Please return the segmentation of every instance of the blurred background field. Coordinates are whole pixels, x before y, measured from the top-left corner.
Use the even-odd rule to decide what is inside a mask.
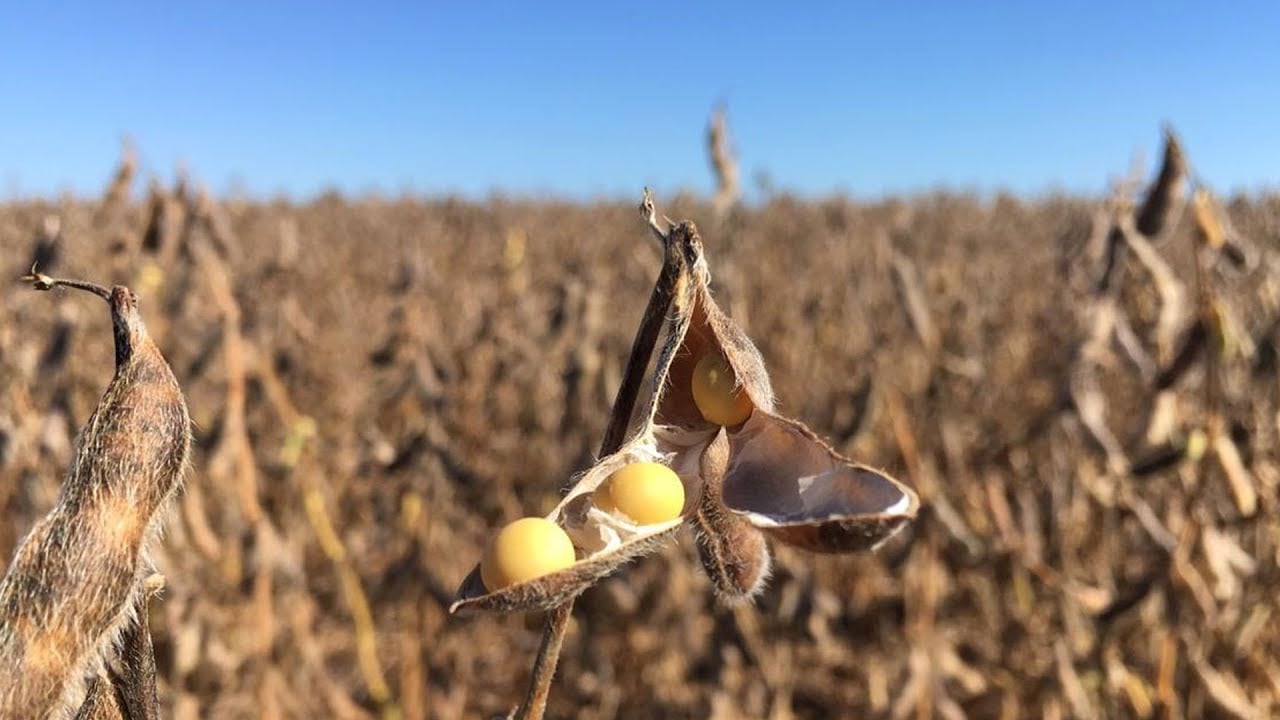
[[[1277,324],[1280,316],[1280,198],[1261,194],[1223,203],[1236,237],[1248,240],[1248,264],[1207,263],[1203,281],[1218,319],[1165,393],[1154,388],[1180,347],[1160,348],[1162,298],[1144,262],[1120,261],[1111,287],[1129,337],[1090,344],[1108,252],[1109,205],[1098,198],[930,194],[881,201],[801,200],[784,195],[722,213],[693,196],[658,197],[663,213],[700,223],[718,299],[761,346],[785,413],[804,419],[846,454],[893,472],[919,491],[926,506],[918,522],[874,555],[813,557],[778,547],[775,577],[755,607],[719,607],[697,565],[691,535],[588,591],[576,608],[549,716],[582,718],[1063,717],[1267,717],[1280,708],[1280,570]],[[186,183],[142,193],[127,163],[100,200],[12,201],[0,207],[0,249],[6,281],[0,330],[0,557],[53,504],[75,437],[112,373],[108,313],[77,294],[35,294],[15,281],[37,259],[43,272],[135,287],[148,325],[186,390],[197,430],[195,463],[157,558],[169,586],[151,608],[163,707],[176,718],[473,718],[507,712],[521,697],[541,625],[537,616],[448,617],[448,602],[494,528],[521,515],[545,513],[573,474],[590,464],[660,257],[632,203],[319,197],[309,202],[215,201]],[[1191,216],[1179,212],[1153,245],[1187,299],[1174,334],[1179,344],[1195,333],[1197,289]],[[1107,452],[1081,417],[1100,416],[1118,445]]]
[[[18,280],[36,262],[43,273],[132,286],[149,328],[186,391],[197,431],[193,467],[156,559],[168,587],[150,608],[165,716],[193,718],[491,718],[521,700],[543,621],[536,615],[449,617],[450,599],[495,529],[520,516],[546,513],[595,451],[661,256],[636,207],[648,184],[662,214],[700,227],[717,299],[759,345],[786,415],[804,420],[843,453],[902,478],[925,503],[918,521],[873,555],[816,557],[778,547],[775,577],[753,607],[716,604],[690,535],[585,593],[575,608],[548,717],[641,718],[1260,718],[1280,716],[1280,178],[1279,5],[1010,4],[813,3],[790,13],[754,3],[536,4],[70,3],[0,7],[0,251],[0,565],[57,496],[77,435],[113,373],[109,315],[96,300],[71,293],[38,294]],[[1157,152],[1160,124],[1176,126],[1188,156]]]

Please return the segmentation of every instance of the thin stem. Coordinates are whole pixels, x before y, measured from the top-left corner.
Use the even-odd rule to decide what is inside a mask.
[[[93,282],[66,279],[54,278],[38,272],[36,265],[33,265],[30,272],[21,278],[25,281],[32,282],[35,288],[39,290],[47,291],[59,286],[74,288],[90,292],[110,302],[112,293],[106,288]]]
[[[683,256],[677,240],[688,241],[687,224],[676,228],[685,232],[664,231],[658,226],[651,192],[646,188],[640,209],[643,217],[663,244],[664,261],[633,343],[624,376],[613,405],[599,455],[603,457],[619,450],[625,439],[627,429],[638,399],[644,376],[675,293],[677,281],[684,268]],[[517,720],[542,720],[574,603],[573,598],[550,610],[545,621],[542,639],[524,702],[512,715]]]
[[[549,697],[550,689],[567,629],[573,606],[575,600],[572,599],[550,610],[547,617],[541,642],[524,702],[515,715],[518,720],[542,720]]]
[[[666,231],[658,224],[656,209],[650,189],[647,186],[644,190],[640,211],[642,216],[652,231],[665,248],[670,244],[672,221],[664,216],[663,220],[667,225]]]

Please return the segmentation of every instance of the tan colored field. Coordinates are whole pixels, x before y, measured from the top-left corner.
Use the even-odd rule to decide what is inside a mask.
[[[786,414],[803,419],[844,453],[903,478],[926,503],[919,521],[872,556],[816,556],[777,547],[775,578],[755,607],[718,607],[688,536],[588,591],[578,602],[548,714],[555,718],[1268,717],[1280,711],[1280,521],[1276,517],[1280,472],[1280,197],[1229,203],[1229,218],[1260,259],[1241,272],[1216,264],[1203,280],[1218,309],[1193,362],[1157,403],[1156,376],[1178,356],[1160,325],[1161,295],[1132,252],[1113,282],[1134,342],[1087,343],[1098,318],[1093,293],[1104,264],[1101,202],[934,195],[884,203],[774,201],[715,220],[709,205],[658,198],[665,214],[699,222],[720,303],[758,343]],[[37,294],[17,282],[50,229],[59,231],[41,271],[134,287],[149,327],[184,388],[196,427],[195,462],[157,558],[168,589],[151,607],[162,706],[172,718],[479,718],[507,712],[521,699],[541,627],[537,615],[450,617],[446,607],[494,529],[519,516],[547,512],[574,473],[590,465],[661,255],[632,204],[586,206],[555,202],[357,201],[328,196],[307,205],[186,203],[164,195],[158,223],[147,203],[24,202],[0,207],[0,256],[6,273],[0,327],[0,558],[54,502],[82,426],[112,374],[110,319],[99,301],[74,293]],[[1154,243],[1186,295],[1172,338],[1184,338],[1198,307],[1189,218]],[[1096,411],[1117,439],[1109,458],[1080,419]]]

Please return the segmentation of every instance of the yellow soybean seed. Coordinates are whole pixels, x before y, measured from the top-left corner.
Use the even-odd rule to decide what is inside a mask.
[[[655,462],[637,462],[626,466],[614,472],[596,496],[601,498],[595,505],[608,512],[619,512],[637,524],[646,525],[670,521],[679,516],[684,504],[684,486],[678,475],[665,465]]]
[[[481,578],[487,590],[492,592],[517,583],[528,581],[573,565],[576,559],[573,544],[565,531],[552,521],[536,517],[526,517],[508,524],[493,538],[481,562]]]
[[[749,417],[753,407],[750,399],[741,387],[737,385],[736,377],[732,369],[720,353],[712,351],[703,356],[694,367],[691,388],[695,404],[704,418],[711,423],[723,426],[735,426],[742,423]]]
[[[614,513],[619,511],[610,494],[607,484],[603,484],[592,494],[592,505],[602,511],[608,513]]]

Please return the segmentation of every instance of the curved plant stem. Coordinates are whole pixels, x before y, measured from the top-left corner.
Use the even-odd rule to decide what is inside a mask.
[[[46,291],[51,290],[56,287],[67,287],[86,291],[96,295],[110,302],[111,298],[111,291],[103,286],[98,284],[86,281],[50,277],[39,272],[35,264],[28,273],[22,277],[23,281],[31,282],[36,289]]]

